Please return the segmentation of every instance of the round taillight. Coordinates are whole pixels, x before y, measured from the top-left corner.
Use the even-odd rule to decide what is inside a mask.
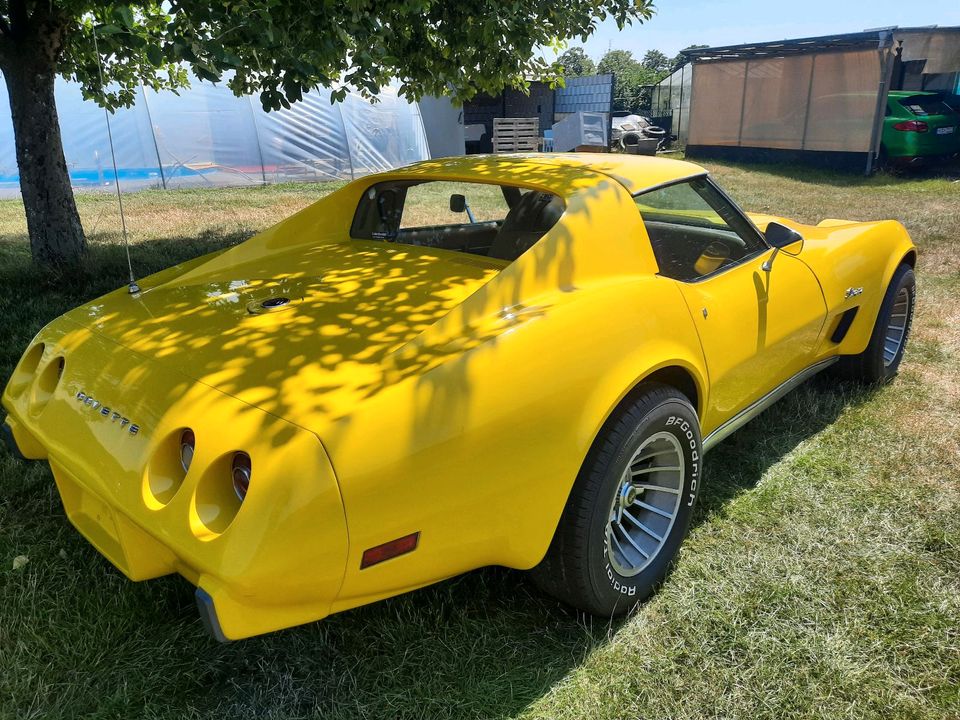
[[[188,472],[194,456],[195,450],[195,435],[192,430],[186,429],[181,433],[179,447],[179,451],[180,463],[184,473]]]
[[[243,501],[248,491],[251,477],[251,461],[249,455],[243,452],[239,452],[234,455],[232,463],[232,479],[234,491],[241,502]]]

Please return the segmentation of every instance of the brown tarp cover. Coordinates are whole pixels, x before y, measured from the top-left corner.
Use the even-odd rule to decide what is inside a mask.
[[[868,152],[881,75],[881,55],[876,49],[864,50],[694,64],[689,145],[748,147],[823,151]]]

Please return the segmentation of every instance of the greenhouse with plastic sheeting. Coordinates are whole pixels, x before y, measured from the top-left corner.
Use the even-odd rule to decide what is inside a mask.
[[[399,97],[395,90],[385,89],[374,103],[352,93],[342,102],[330,104],[330,90],[320,89],[307,94],[290,108],[265,113],[256,97],[237,97],[224,85],[197,82],[179,94],[140,88],[134,107],[119,110],[109,118],[121,189],[246,185],[293,181],[317,181],[351,179],[430,157],[418,106]],[[79,85],[58,80],[56,98],[66,160],[73,187],[78,191],[114,188],[113,164],[105,111],[92,101],[83,100]],[[19,179],[9,105],[3,102],[0,106],[0,196],[19,195]]]

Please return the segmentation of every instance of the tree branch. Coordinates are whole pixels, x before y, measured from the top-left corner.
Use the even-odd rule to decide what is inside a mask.
[[[22,35],[26,33],[29,25],[29,14],[26,0],[9,0],[8,4],[10,21],[9,24],[12,35]]]

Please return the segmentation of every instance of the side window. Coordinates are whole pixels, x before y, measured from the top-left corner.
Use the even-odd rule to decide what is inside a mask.
[[[704,178],[697,179],[664,187],[636,196],[635,200],[645,225],[661,275],[683,281],[694,281],[763,252],[767,247],[758,233],[740,212],[714,187]]]
[[[410,186],[407,190],[400,225],[401,230],[418,228],[470,224],[470,220],[465,212],[455,212],[450,209],[450,198],[454,195],[462,195],[476,223],[502,221],[510,210],[500,186],[488,184],[436,181]]]

